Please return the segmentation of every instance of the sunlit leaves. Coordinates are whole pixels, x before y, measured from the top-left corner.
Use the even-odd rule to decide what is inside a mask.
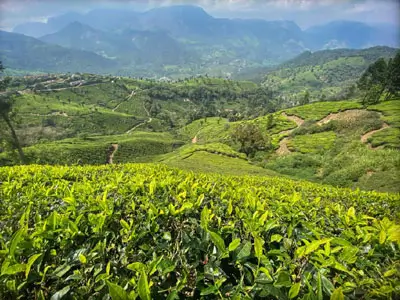
[[[398,281],[397,244],[400,239],[396,216],[396,196],[337,189],[279,178],[233,177],[187,173],[161,166],[126,165],[108,167],[22,167],[20,171],[7,168],[0,170],[0,208],[0,223],[4,229],[0,235],[0,293],[6,292],[10,300],[17,294],[22,298],[46,299],[51,297],[84,299],[92,297],[102,299],[148,299],[152,296],[164,299],[184,299],[190,296],[251,299],[259,297],[281,299],[344,299],[344,295],[368,298],[390,298]]]

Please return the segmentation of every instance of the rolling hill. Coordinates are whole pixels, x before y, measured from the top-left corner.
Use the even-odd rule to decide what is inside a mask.
[[[62,78],[51,79],[40,83],[47,88],[34,92],[25,87],[15,99],[20,123],[17,127],[17,132],[26,148],[26,153],[31,163],[82,163],[103,164],[106,160],[111,145],[120,145],[114,155],[114,162],[158,162],[185,169],[201,172],[216,171],[227,174],[276,174],[339,186],[397,192],[400,185],[398,175],[400,142],[398,138],[400,130],[399,100],[391,100],[364,108],[358,101],[315,102],[307,105],[281,109],[272,113],[260,113],[262,107],[254,106],[255,115],[249,119],[240,118],[244,108],[249,109],[250,101],[258,100],[258,87],[252,82],[238,82],[209,78],[200,78],[172,83],[164,83],[147,80],[98,76],[88,80],[83,74],[80,79],[86,81],[85,85],[76,87],[51,88],[55,85],[60,86]],[[267,149],[259,151],[250,159],[240,152],[240,145],[231,138],[235,128],[244,124],[255,124],[271,144]],[[3,164],[12,164],[16,162],[13,152],[2,152],[0,157]],[[36,77],[11,83],[21,88],[31,80],[38,80],[42,77]],[[266,98],[267,104],[274,98]]]
[[[371,63],[375,62],[379,58],[383,58],[388,59],[394,57],[399,50],[394,48],[379,46],[361,50],[351,49],[345,49],[325,50],[313,52],[305,52],[273,69],[267,70],[262,84],[276,91],[284,97],[291,98],[295,102],[301,98],[307,89],[311,94],[313,100],[331,100],[344,99],[355,96],[353,87],[358,79]]]

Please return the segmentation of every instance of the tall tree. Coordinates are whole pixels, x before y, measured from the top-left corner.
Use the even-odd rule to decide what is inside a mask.
[[[387,94],[386,99],[388,99],[395,95],[399,94],[400,92],[400,51],[398,51],[393,59],[390,60],[388,64],[388,75]]]
[[[9,83],[10,79],[7,77],[0,79],[0,116],[6,125],[11,135],[12,141],[12,146],[17,149],[21,163],[26,163],[26,159],[17,135],[13,126],[12,121],[11,115],[13,108],[13,103],[9,96],[7,92],[5,91]],[[0,73],[4,72],[4,67],[0,61]]]
[[[236,126],[232,134],[232,139],[236,142],[240,144],[240,150],[238,151],[245,153],[249,157],[253,157],[256,152],[262,150],[266,150],[270,148],[271,144],[269,138],[261,132],[260,128],[257,125],[249,123],[244,123]]]
[[[365,93],[362,100],[363,105],[370,104],[375,104],[379,102],[383,93],[384,93],[387,88],[388,84],[388,64],[382,57],[375,62],[369,66],[365,72],[362,75],[358,82],[358,88]]]

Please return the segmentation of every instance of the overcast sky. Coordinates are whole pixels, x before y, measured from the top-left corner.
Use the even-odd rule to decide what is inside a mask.
[[[49,17],[70,11],[85,12],[97,8],[112,7],[143,11],[154,7],[178,4],[193,4],[203,7],[207,12],[216,17],[241,18],[260,18],[270,20],[290,20],[294,21],[303,28],[336,20],[352,20],[373,23],[389,23],[399,26],[400,5],[398,0],[125,0],[0,0],[0,28],[4,30],[11,30],[16,24],[32,21],[45,21]]]

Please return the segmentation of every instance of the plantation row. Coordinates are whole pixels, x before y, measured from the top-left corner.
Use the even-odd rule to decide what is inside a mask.
[[[259,177],[235,177],[195,174],[155,165],[127,165],[70,167],[35,166],[7,167],[0,169],[0,295],[4,299],[181,299],[190,297],[209,299],[251,299],[264,297],[268,299],[393,299],[400,295],[400,195],[348,190],[279,178]]]

